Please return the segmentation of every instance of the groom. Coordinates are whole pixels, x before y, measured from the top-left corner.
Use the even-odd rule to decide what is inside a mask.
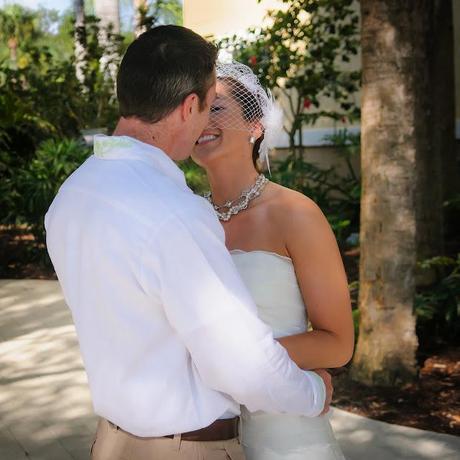
[[[67,302],[72,312],[96,413],[101,416],[91,457],[97,460],[136,459],[244,459],[238,439],[239,404],[244,404],[251,410],[317,416],[329,404],[331,391],[328,373],[301,371],[289,358],[285,350],[274,340],[270,329],[257,318],[255,306],[238,275],[224,244],[224,233],[211,207],[187,187],[183,174],[173,161],[186,159],[207,123],[210,106],[215,96],[215,72],[216,48],[191,30],[176,26],[161,26],[144,33],[130,45],[120,66],[117,90],[121,117],[113,135],[95,137],[94,154],[64,183],[46,215],[47,246]]]

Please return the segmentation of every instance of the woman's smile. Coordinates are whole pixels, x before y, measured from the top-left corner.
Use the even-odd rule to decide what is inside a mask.
[[[214,142],[220,139],[221,137],[221,133],[214,130],[210,131],[211,130],[205,130],[200,136],[196,143],[197,146],[200,146],[209,144]]]

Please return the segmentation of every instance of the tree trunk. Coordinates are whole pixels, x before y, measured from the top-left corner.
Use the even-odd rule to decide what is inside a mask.
[[[108,27],[110,24],[113,28],[113,32],[118,34],[120,31],[120,21],[119,0],[94,0],[94,4],[95,14],[101,21],[100,23],[101,27]]]
[[[134,31],[136,38],[141,34],[146,31],[146,27],[143,23],[143,21],[146,16],[148,11],[148,7],[147,0],[133,0],[134,16]]]
[[[78,81],[84,86],[85,84],[85,70],[87,63],[87,46],[85,25],[85,21],[84,0],[74,0],[75,28],[74,38],[75,42],[75,47],[74,51],[75,55],[75,70]]]
[[[104,49],[104,54],[100,61],[101,70],[115,82],[116,78],[119,58],[118,51],[114,43],[111,43],[109,31],[114,34],[120,34],[120,21],[119,0],[94,0],[94,4],[95,14],[100,20],[99,42]]]
[[[412,379],[416,374],[415,354],[417,347],[413,302],[415,291],[416,244],[416,196],[419,137],[425,126],[424,119],[418,114],[421,78],[417,73],[423,61],[423,47],[419,44],[423,34],[423,9],[427,0],[361,0],[362,30],[362,66],[363,76],[362,99],[362,172],[360,291],[359,306],[361,314],[360,332],[352,369],[353,378],[370,384],[391,384]]]

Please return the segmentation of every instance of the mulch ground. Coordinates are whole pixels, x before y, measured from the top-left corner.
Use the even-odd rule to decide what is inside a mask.
[[[347,411],[390,423],[455,435],[460,435],[460,348],[452,347],[445,347],[432,351],[421,351],[419,378],[413,383],[391,388],[374,386],[370,387],[351,380],[346,369],[334,377],[334,405]],[[12,228],[0,227],[0,278],[17,279],[56,279],[55,273],[42,251],[38,251],[33,237],[23,228]],[[358,278],[359,251],[349,251],[344,254],[344,261],[349,279],[353,280]]]
[[[38,247],[32,235],[26,231],[25,227],[10,227],[0,226],[0,278],[5,279],[57,279],[52,266],[43,248]]]
[[[460,348],[445,348],[434,353],[423,361],[419,373],[418,379],[413,383],[391,388],[374,386],[370,387],[353,381],[349,377],[348,372],[344,372],[333,379],[334,389],[333,405],[347,411],[371,418],[390,423],[455,435],[460,435]]]

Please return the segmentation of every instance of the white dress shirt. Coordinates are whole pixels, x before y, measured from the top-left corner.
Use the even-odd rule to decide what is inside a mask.
[[[225,246],[224,232],[211,206],[187,187],[183,173],[167,155],[159,149],[126,136],[96,136],[93,155],[65,181],[45,217],[48,250],[73,317],[87,374],[95,412],[133,434],[146,437],[186,432],[207,426],[219,417],[239,414],[239,403],[244,404],[251,410],[316,416],[322,411],[325,399],[324,383],[317,374],[300,370],[289,358],[285,349],[274,340],[271,329],[257,317],[256,307],[248,293]]]

